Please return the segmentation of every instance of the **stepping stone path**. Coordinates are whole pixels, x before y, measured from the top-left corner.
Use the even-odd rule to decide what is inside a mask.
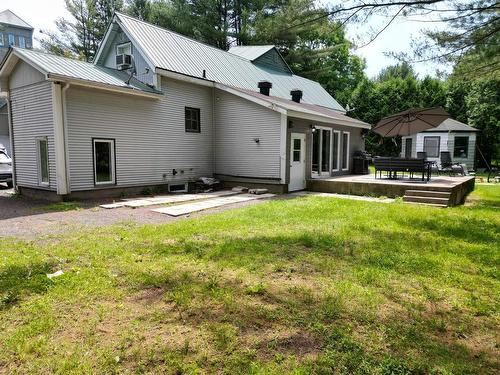
[[[216,198],[203,201],[177,205],[169,207],[165,207],[151,210],[152,211],[173,216],[179,216],[207,209],[219,207],[231,204],[254,200],[274,197],[274,194],[263,194],[259,195],[251,194],[240,194],[233,196]]]
[[[106,204],[100,205],[101,208],[110,209],[125,207],[135,208],[156,205],[183,202],[206,199],[217,197],[221,197],[235,195],[239,193],[231,191],[219,191],[217,192],[204,193],[194,194],[175,194],[163,196],[157,196],[149,198],[131,199],[124,200],[123,202],[118,202],[110,204]]]

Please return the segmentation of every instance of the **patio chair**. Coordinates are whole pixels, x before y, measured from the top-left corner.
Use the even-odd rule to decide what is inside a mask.
[[[427,152],[417,152],[417,157],[418,159],[422,159],[427,160]]]
[[[451,156],[451,153],[448,151],[442,151],[440,154],[440,164],[439,173],[447,173],[451,176],[456,174],[460,174],[463,176],[465,175],[463,167],[461,165],[457,163],[453,163]]]

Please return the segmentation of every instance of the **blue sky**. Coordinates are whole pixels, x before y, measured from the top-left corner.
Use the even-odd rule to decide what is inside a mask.
[[[365,47],[355,51],[356,54],[365,58],[367,62],[366,74],[373,78],[383,67],[394,64],[396,60],[384,56],[384,52],[392,51],[397,52],[410,50],[410,44],[412,36],[418,36],[424,27],[437,26],[433,24],[424,24],[410,21],[398,20],[389,26],[376,40]],[[44,29],[55,29],[54,23],[55,19],[61,16],[69,16],[64,6],[64,0],[1,0],[0,11],[8,8],[35,28],[35,39],[41,37],[39,30]],[[361,25],[357,24],[348,26],[348,37],[353,40],[360,38],[365,41],[370,40],[367,36],[372,29],[376,31],[387,22],[387,17],[372,17],[369,23]],[[422,76],[429,74],[434,75],[437,67],[434,63],[421,63],[414,65],[415,70]],[[40,45],[35,41],[35,48]]]

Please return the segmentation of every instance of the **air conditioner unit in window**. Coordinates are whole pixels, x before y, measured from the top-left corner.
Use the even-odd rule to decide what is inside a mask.
[[[116,55],[116,66],[118,70],[124,70],[128,69],[132,67],[132,56],[128,54],[118,54],[120,55]]]

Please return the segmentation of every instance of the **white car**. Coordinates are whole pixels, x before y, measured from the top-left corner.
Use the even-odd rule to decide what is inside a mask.
[[[8,155],[4,147],[0,143],[0,183],[6,183],[9,188],[13,188],[12,171],[12,160]]]

